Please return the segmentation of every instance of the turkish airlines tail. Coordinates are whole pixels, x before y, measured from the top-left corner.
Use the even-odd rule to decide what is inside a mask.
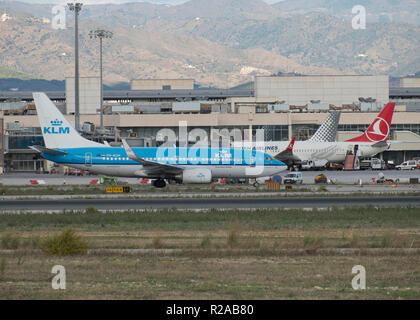
[[[296,137],[293,137],[291,141],[286,150],[287,151],[293,151],[293,148],[295,143]]]
[[[389,135],[394,111],[395,107],[395,103],[388,103],[380,113],[375,119],[366,131],[360,136],[352,139],[346,140],[346,142],[376,142],[387,141]]]
[[[286,149],[274,156],[275,159],[281,161],[285,163],[289,166],[294,164],[298,164],[302,162],[301,161],[297,156],[293,154],[293,150],[296,138],[297,137],[293,137],[293,138]]]

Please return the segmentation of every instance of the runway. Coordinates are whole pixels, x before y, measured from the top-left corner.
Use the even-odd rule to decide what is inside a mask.
[[[59,200],[1,200],[0,205],[0,211],[18,211],[25,210],[32,211],[83,210],[89,207],[94,207],[100,210],[133,210],[156,209],[209,209],[213,208],[220,209],[253,209],[276,208],[322,208],[335,207],[368,206],[366,205],[393,207],[398,206],[420,206],[420,197],[411,196],[393,197],[329,197],[293,197],[271,198],[208,198],[176,199],[81,199]]]
[[[100,178],[94,175],[90,176],[67,176],[59,174],[32,174],[14,173],[0,176],[0,184],[7,186],[30,185],[30,180],[44,180],[47,185],[88,185],[91,180]],[[380,171],[367,170],[363,171],[302,171],[304,184],[314,184],[314,177],[321,173],[325,174],[329,178],[334,180],[339,184],[356,184],[360,178],[364,184],[371,183],[373,178],[377,178]],[[407,170],[405,171],[389,170],[382,171],[386,178],[400,179],[409,178],[420,178],[420,170]],[[119,178],[118,180],[123,183],[133,184],[139,184],[139,179],[135,178]],[[285,171],[281,176],[283,177],[289,172]]]

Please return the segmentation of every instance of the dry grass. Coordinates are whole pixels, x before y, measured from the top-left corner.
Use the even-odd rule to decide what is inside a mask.
[[[313,299],[416,299],[420,297],[419,269],[420,257],[416,255],[380,256],[322,256],[314,255],[255,257],[251,256],[231,257],[192,257],[136,257],[122,256],[46,257],[35,255],[24,256],[25,262],[18,267],[18,256],[7,257],[7,265],[0,291],[0,296],[5,299],[169,299],[288,299],[292,298]],[[65,265],[67,277],[67,289],[63,291],[51,290],[51,267],[57,264]],[[367,273],[367,290],[362,292],[353,290],[351,286],[351,268],[359,264],[365,266]]]
[[[0,246],[1,248],[6,249],[15,249],[19,248],[20,244],[20,240],[18,236],[12,233],[4,233],[1,237]]]
[[[239,241],[239,235],[240,229],[239,231],[239,226],[238,222],[235,222],[235,223],[228,232],[227,237],[227,246],[231,248],[233,248],[237,246]]]
[[[155,236],[152,240],[152,248],[155,249],[160,249],[164,247],[164,244],[160,235]]]
[[[320,234],[316,234],[314,235],[305,235],[303,239],[303,246],[304,248],[313,249],[318,249],[323,247],[324,245],[324,239]]]
[[[108,214],[10,217],[4,216],[0,222],[0,239],[5,239],[1,249],[13,248],[13,251],[0,250],[0,297],[6,299],[235,299],[420,299],[420,229],[417,214],[400,210],[400,219],[389,213],[357,210],[353,213],[305,212],[233,213],[219,212],[191,214],[165,213],[141,214]],[[118,249],[112,252],[101,250],[91,252],[86,255],[54,256],[43,254],[36,245],[56,226],[77,225],[77,235],[88,242],[91,249]],[[51,267],[58,264],[65,265],[68,283],[66,291],[51,290]],[[360,264],[366,268],[368,289],[362,292],[351,289],[352,267]],[[141,249],[136,251],[125,252],[121,249]],[[412,248],[408,253],[399,248]],[[344,248],[344,253],[333,248]],[[376,219],[382,215],[382,222]]]
[[[201,247],[204,248],[210,248],[212,244],[212,235],[210,234],[206,234],[203,238],[200,244]]]
[[[402,232],[395,229],[390,229],[392,230],[388,230],[384,231],[381,237],[380,247],[385,248],[407,248],[412,247],[418,244],[418,242],[415,238],[405,234]]]
[[[355,232],[352,232],[350,237],[349,238],[349,247],[352,248],[360,248],[361,246],[361,238],[359,234]]]

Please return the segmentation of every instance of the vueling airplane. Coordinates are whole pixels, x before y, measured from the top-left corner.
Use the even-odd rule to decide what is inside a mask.
[[[353,153],[356,150],[359,157],[372,157],[379,153],[388,149],[392,143],[388,141],[395,105],[395,103],[388,103],[368,128],[361,136],[342,142],[327,142],[318,140],[296,141],[294,137],[290,143],[286,141],[270,142],[265,142],[265,150],[276,159],[289,164],[298,164],[303,161],[316,160],[323,160],[331,162],[344,162],[347,154],[350,149]],[[249,149],[244,143],[244,148]],[[284,150],[279,153],[278,150]],[[260,150],[257,146],[256,150]]]
[[[236,148],[254,149],[266,152],[272,155],[289,166],[300,165],[302,161],[297,155],[293,153],[293,149],[295,142],[300,145],[303,143],[307,145],[313,145],[314,143],[327,142],[334,142],[336,138],[341,112],[339,111],[331,111],[327,118],[323,122],[313,136],[309,139],[305,141],[296,141],[295,136],[288,146],[287,142],[279,141],[266,141],[264,144],[264,151],[261,146],[255,147],[247,141],[232,142],[232,146]]]
[[[285,164],[262,152],[251,150],[224,148],[177,148],[173,147],[165,148],[131,148],[124,139],[122,147],[112,147],[83,138],[65,118],[50,99],[43,93],[33,93],[35,103],[45,144],[45,147],[33,146],[31,148],[40,152],[47,160],[92,173],[124,177],[133,177],[153,179],[153,185],[158,188],[166,187],[166,180],[172,180],[181,183],[209,183],[215,178],[254,178],[266,176],[272,176],[288,168]]]

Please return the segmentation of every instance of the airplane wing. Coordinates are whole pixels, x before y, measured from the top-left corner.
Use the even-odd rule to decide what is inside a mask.
[[[151,176],[156,175],[162,176],[175,175],[182,173],[184,169],[180,167],[173,165],[168,164],[164,164],[152,161],[146,160],[137,156],[133,150],[128,144],[125,139],[122,139],[123,146],[127,154],[128,158],[139,163],[143,165],[143,169]]]
[[[387,141],[380,141],[376,143],[373,144],[372,147],[381,148],[388,147],[386,146],[391,147],[392,145],[396,145],[406,143],[420,143],[420,141],[411,141],[405,140],[393,141],[389,140]]]
[[[52,149],[44,147],[37,145],[35,146],[30,146],[31,149],[41,153],[44,153],[52,155],[65,155],[68,153],[66,152],[54,149]]]
[[[371,146],[377,148],[381,148],[386,147],[391,145],[389,144],[385,141],[380,141],[375,143]]]
[[[301,161],[301,159],[295,155],[293,153],[293,149],[296,138],[297,137],[293,137],[293,138],[288,146],[285,150],[274,156],[275,159],[283,162],[289,165],[292,165],[296,163],[300,163]]]
[[[391,145],[397,144],[408,143],[420,143],[420,141],[408,140],[402,140],[394,141],[388,140],[388,143]]]

